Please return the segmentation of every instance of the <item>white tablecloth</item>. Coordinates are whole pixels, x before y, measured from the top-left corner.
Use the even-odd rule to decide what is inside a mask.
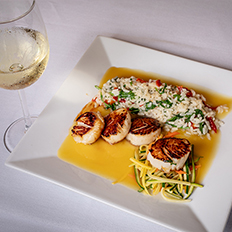
[[[51,49],[50,59],[46,70],[38,82],[26,89],[27,98],[29,109],[32,114],[40,114],[97,35],[101,35],[120,39],[191,59],[223,68],[232,70],[231,58],[232,54],[232,0],[196,0],[192,1],[182,0],[121,0],[117,1],[111,0],[100,0],[96,1],[90,0],[37,0],[46,25]],[[9,154],[0,141],[0,232],[20,231],[25,232],[47,231],[51,232],[78,231],[119,231],[123,232],[134,231],[152,231],[167,232],[172,230],[137,217],[94,200],[32,176],[5,166],[4,163]],[[0,89],[0,135],[2,140],[4,130],[14,120],[22,115],[20,104],[18,99],[17,92]],[[232,231],[232,217],[230,215],[224,232]]]

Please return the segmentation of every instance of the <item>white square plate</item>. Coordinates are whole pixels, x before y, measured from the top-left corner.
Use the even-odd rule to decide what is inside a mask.
[[[6,165],[37,176],[72,190],[108,204],[167,227],[181,231],[223,231],[231,206],[232,194],[232,187],[231,183],[232,175],[231,167],[232,159],[231,153],[232,117],[231,112],[224,120],[226,124],[221,130],[221,140],[217,155],[203,183],[205,187],[194,192],[192,202],[181,204],[166,202],[159,196],[149,197],[121,185],[112,185],[110,181],[80,169],[57,158],[57,151],[68,133],[69,128],[77,114],[82,108],[97,92],[94,85],[99,83],[106,70],[112,66],[132,68],[155,73],[185,81],[207,87],[217,92],[232,96],[232,72],[189,60],[118,40],[99,36],[95,40],[80,60],[69,76],[30,129],[6,161]]]

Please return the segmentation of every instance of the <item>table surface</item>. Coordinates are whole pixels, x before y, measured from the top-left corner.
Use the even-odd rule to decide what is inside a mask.
[[[232,30],[231,26],[232,16],[232,0],[197,0],[193,1],[179,0],[147,0],[143,1],[137,0],[120,1],[106,0],[90,1],[80,0],[37,0],[38,4],[45,22],[50,44],[50,58],[47,68],[39,81],[26,89],[27,101],[31,114],[40,114],[95,38],[99,35],[116,38],[162,51],[205,63],[227,69],[232,70],[231,56],[232,52]],[[9,154],[1,141],[0,151],[0,231],[21,231],[25,232],[38,231],[60,232],[67,231],[151,231],[168,232],[173,230],[137,217],[66,189],[38,178],[10,168],[4,165],[5,161]],[[0,89],[0,134],[2,142],[4,131],[11,122],[20,117],[22,114],[17,92]],[[232,231],[232,213],[230,213],[224,232]]]

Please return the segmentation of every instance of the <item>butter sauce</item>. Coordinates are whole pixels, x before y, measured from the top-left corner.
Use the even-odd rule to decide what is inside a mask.
[[[58,157],[62,160],[69,163],[110,180],[114,183],[119,183],[134,189],[139,189],[135,180],[133,168],[128,166],[131,164],[130,158],[134,156],[135,147],[125,140],[114,145],[110,145],[100,138],[95,143],[91,145],[77,144],[69,134],[62,144],[58,152]],[[134,76],[145,80],[152,79],[158,79],[169,84],[181,85],[193,89],[197,92],[203,94],[206,98],[208,103],[214,106],[225,104],[228,106],[230,111],[232,107],[232,98],[214,92],[192,84],[180,82],[180,81],[172,79],[159,75],[138,70],[134,70],[126,68],[120,68],[112,67],[107,70],[100,83],[100,88],[108,80],[114,78],[115,76],[122,77],[127,77]],[[210,167],[216,154],[220,140],[220,131],[211,135],[211,141],[205,136],[204,138],[194,135],[187,135],[182,132],[176,137],[186,137],[194,146],[194,151],[195,155],[204,157],[199,160],[200,167],[197,172],[196,182],[202,182]],[[109,111],[104,110],[104,107],[92,108],[85,107],[83,111],[100,111],[104,117]],[[218,115],[220,119],[224,118],[229,112]]]

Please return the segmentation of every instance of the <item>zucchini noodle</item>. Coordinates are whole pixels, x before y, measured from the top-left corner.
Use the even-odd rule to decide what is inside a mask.
[[[156,168],[152,167],[148,160],[146,159],[148,146],[146,145],[141,145],[135,152],[134,158],[131,158],[132,164],[129,166],[134,166],[135,175],[136,181],[139,187],[140,187],[139,192],[143,192],[149,195],[157,195],[159,192],[165,200],[175,202],[187,202],[191,201],[190,197],[195,187],[202,187],[204,186],[195,182],[195,177],[196,173],[195,166],[196,161],[194,161],[193,146],[192,144],[192,150],[191,154],[186,162],[184,167],[181,173],[177,171],[171,171],[168,173],[163,172],[163,171]]]

